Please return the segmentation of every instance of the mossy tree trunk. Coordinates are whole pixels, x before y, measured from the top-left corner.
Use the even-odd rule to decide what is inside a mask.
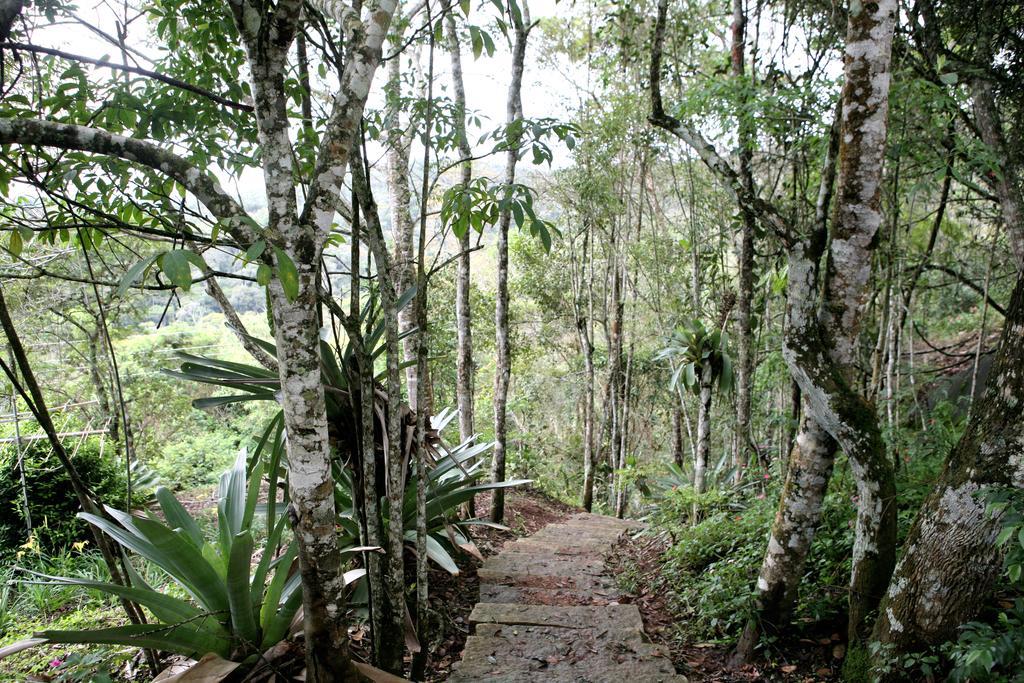
[[[880,195],[887,129],[891,51],[897,7],[895,0],[884,0],[870,4],[852,3],[848,19],[836,194],[824,284],[824,307],[817,309],[819,287],[816,258],[821,252],[809,241],[799,240],[789,248],[789,279],[795,295],[791,300],[783,356],[805,398],[809,414],[835,438],[850,461],[858,492],[858,509],[850,590],[848,634],[852,641],[862,636],[866,617],[881,601],[895,562],[896,522],[894,470],[883,441],[874,409],[854,387],[852,375],[861,320],[868,289],[871,261],[881,220]]]
[[[457,372],[457,402],[459,413],[460,440],[464,442],[474,436],[474,371],[470,291],[471,275],[470,230],[466,231],[459,239],[459,256],[456,282]],[[472,151],[466,129],[466,96],[462,65],[461,44],[449,0],[443,0],[442,5],[445,12],[446,41],[450,59],[455,109],[454,126],[457,138],[460,161],[460,183],[467,188],[472,180]]]
[[[972,103],[979,135],[999,161],[1001,173],[995,175],[993,185],[1018,272],[1016,285],[1004,316],[1004,326],[986,388],[973,407],[967,429],[949,455],[937,485],[922,506],[905,543],[906,550],[895,571],[873,631],[873,639],[883,644],[877,660],[927,648],[954,638],[958,626],[972,619],[986,602],[1003,563],[994,540],[1000,529],[999,519],[987,514],[983,491],[995,487],[1024,487],[1024,423],[1021,419],[1024,388],[1024,224],[1017,158],[1007,147],[991,83],[979,77],[971,82]],[[992,59],[986,40],[978,46],[980,59]]]
[[[754,242],[757,219],[756,213],[741,207],[740,240],[738,255],[738,294],[735,314],[737,331],[736,396],[736,428],[732,458],[734,469],[733,479],[736,484],[742,481],[744,467],[751,444],[751,392],[754,369],[753,356],[753,331],[751,317],[754,283]],[[738,126],[739,141],[738,168],[745,190],[752,195],[756,192],[752,168],[752,160],[755,134],[750,116],[746,110],[748,97],[741,98]],[[731,67],[733,77],[742,82],[745,77],[745,41],[747,20],[743,0],[732,0],[733,21],[731,31]]]
[[[1021,418],[1024,395],[1024,271],[1020,271],[1009,307],[989,382],[961,439],[950,453],[935,490],[927,497],[907,538],[905,552],[896,569],[874,628],[873,639],[885,644],[884,657],[934,646],[955,637],[957,628],[974,617],[990,596],[992,586],[1002,568],[1002,556],[994,541],[1000,529],[999,519],[987,513],[983,490],[993,487],[1024,487],[1024,422]]]

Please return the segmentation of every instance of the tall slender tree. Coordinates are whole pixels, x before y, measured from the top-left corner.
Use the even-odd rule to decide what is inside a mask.
[[[504,481],[506,473],[507,431],[507,402],[511,371],[511,349],[509,335],[508,243],[512,217],[511,206],[506,206],[501,212],[498,228],[498,256],[495,319],[496,349],[497,353],[493,402],[495,443],[492,456],[491,477],[494,482]],[[520,6],[510,8],[513,37],[511,74],[506,107],[506,140],[507,150],[504,180],[508,193],[515,182],[521,132],[515,124],[523,118],[521,93],[527,41],[531,25],[528,3],[524,0]],[[493,522],[500,523],[504,520],[504,488],[494,490],[490,517]]]

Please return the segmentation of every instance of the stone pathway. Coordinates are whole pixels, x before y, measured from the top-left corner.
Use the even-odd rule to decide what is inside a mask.
[[[620,536],[638,524],[604,516],[579,513],[558,524],[550,524],[532,536],[507,544],[502,552],[486,560],[478,572],[480,580],[480,600],[469,617],[475,633],[468,638],[461,663],[457,664],[448,683],[488,682],[509,683],[544,681],[563,683],[685,683],[686,677],[676,674],[666,652],[648,641],[637,606],[617,603],[619,593],[612,578],[604,574],[604,559]]]

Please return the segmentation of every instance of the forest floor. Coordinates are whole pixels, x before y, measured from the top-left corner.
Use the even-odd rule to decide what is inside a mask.
[[[646,588],[621,596],[621,601],[636,604],[642,615],[646,632],[653,642],[666,648],[677,670],[687,676],[691,682],[718,683],[749,683],[755,681],[778,681],[808,683],[840,680],[845,646],[834,624],[811,624],[802,634],[776,642],[769,657],[738,669],[731,669],[728,664],[731,646],[718,642],[689,642],[679,637],[674,626],[683,617],[674,611],[671,598],[656,578],[663,570],[662,556],[666,548],[665,539],[648,535],[626,535],[621,540],[606,565],[614,575],[629,571],[639,576],[635,585]]]

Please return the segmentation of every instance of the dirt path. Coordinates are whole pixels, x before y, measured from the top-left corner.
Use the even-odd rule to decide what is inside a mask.
[[[647,639],[637,607],[618,603],[614,581],[604,573],[604,559],[620,536],[636,524],[602,516],[578,513],[559,523],[550,524],[533,535],[506,545],[501,553],[488,559],[479,570],[480,600],[468,619],[475,632],[467,640],[462,661],[449,679],[450,683],[476,682],[511,683],[542,681],[573,683],[621,683],[627,680],[646,683],[685,683],[686,677],[676,674],[666,653]]]

